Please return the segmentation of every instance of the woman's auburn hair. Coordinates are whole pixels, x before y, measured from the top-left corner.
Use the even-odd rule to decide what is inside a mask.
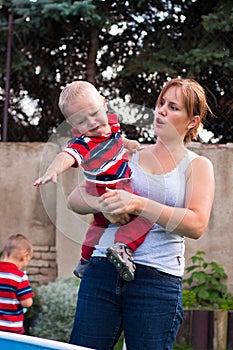
[[[204,122],[207,112],[213,113],[208,105],[204,88],[196,81],[192,79],[188,79],[174,78],[165,83],[165,84],[159,95],[157,103],[161,100],[166,91],[172,86],[176,86],[180,87],[182,92],[184,104],[190,119],[190,121],[193,117],[198,115],[200,118],[199,123],[195,126],[187,131],[184,140],[184,144],[192,140],[197,139],[198,131],[200,125],[203,120]]]

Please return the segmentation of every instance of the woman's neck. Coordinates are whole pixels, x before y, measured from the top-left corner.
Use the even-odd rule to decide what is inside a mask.
[[[164,168],[167,169],[171,168],[176,167],[185,156],[187,154],[187,150],[183,143],[180,142],[165,144],[159,140],[158,140],[155,145],[154,153],[159,162],[164,165]]]
[[[171,172],[180,163],[187,153],[187,150],[183,144],[179,143],[172,143],[174,144],[169,143],[169,145],[164,144],[161,140],[157,140],[156,144],[146,147],[144,151],[142,150],[139,154],[139,163],[143,170],[148,173],[153,174],[165,174]]]
[[[181,138],[174,140],[171,142],[166,142],[158,138],[154,146],[155,146],[156,153],[164,154],[168,154],[167,153],[174,155],[173,156],[176,154],[182,154],[187,151],[182,139]]]

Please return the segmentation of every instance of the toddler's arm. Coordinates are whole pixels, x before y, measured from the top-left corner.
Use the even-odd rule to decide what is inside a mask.
[[[74,158],[72,156],[65,152],[60,152],[55,158],[48,168],[44,175],[36,180],[33,185],[38,188],[41,184],[44,184],[50,181],[54,182],[52,183],[57,183],[57,176],[65,171],[71,167],[75,162]]]
[[[31,307],[33,303],[33,299],[31,298],[26,298],[28,299],[21,300],[20,303],[23,308],[27,308]]]

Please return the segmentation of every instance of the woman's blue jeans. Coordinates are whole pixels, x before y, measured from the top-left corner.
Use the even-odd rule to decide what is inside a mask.
[[[126,342],[127,350],[171,350],[175,341],[178,330],[183,318],[182,301],[182,279],[178,277],[173,276],[160,272],[155,269],[141,265],[137,265],[135,279],[131,282],[124,281],[119,275],[115,267],[105,258],[94,258],[85,272],[79,288],[77,307],[70,343],[99,350],[112,350],[123,330]]]

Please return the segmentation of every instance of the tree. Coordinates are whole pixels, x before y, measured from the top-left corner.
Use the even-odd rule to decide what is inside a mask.
[[[86,79],[100,86],[103,81],[102,72],[109,63],[106,62],[96,65],[97,52],[103,52],[109,39],[115,36],[109,32],[113,23],[126,23],[128,5],[123,1],[65,1],[55,1],[39,0],[35,2],[13,0],[7,2],[3,7],[1,23],[6,26],[9,9],[14,14],[12,67],[11,72],[11,116],[9,125],[10,139],[19,140],[47,140],[52,131],[63,119],[57,107],[57,100],[60,88],[73,79]],[[32,118],[27,116],[20,105],[22,98],[28,95],[39,103]],[[119,35],[112,45],[117,45],[116,50],[121,55],[127,56],[128,45]],[[112,63],[117,64],[119,59],[116,55]],[[127,29],[127,36],[131,39],[131,33]],[[1,78],[3,82],[5,73],[3,70]],[[126,47],[122,52],[118,49],[122,47]],[[32,125],[38,120],[38,125]],[[1,47],[5,48],[3,41]],[[131,14],[133,19],[133,10]]]
[[[232,142],[233,138],[233,104],[232,100],[233,86],[232,82],[233,64],[233,45],[230,39],[232,31],[233,17],[233,13],[232,2],[228,0],[214,0],[210,2],[205,2],[198,0],[194,2],[184,1],[173,1],[167,2],[163,12],[165,16],[160,22],[159,26],[155,28],[151,27],[147,32],[143,45],[140,52],[130,58],[125,67],[125,71],[121,73],[128,76],[125,88],[129,90],[132,80],[141,91],[144,85],[149,86],[148,81],[152,82],[151,91],[161,85],[167,77],[179,76],[193,78],[197,80],[204,86],[207,91],[208,100],[215,116],[214,118],[208,116],[206,126],[207,129],[213,132],[214,138],[219,139],[220,143]],[[146,96],[141,93],[141,101],[145,100]],[[165,10],[167,5],[167,13]]]
[[[221,126],[215,118],[206,127],[213,132],[215,138],[221,137],[221,142],[232,142],[232,102],[230,97],[232,93],[232,43],[228,34],[232,34],[232,11],[229,0],[213,0],[211,4],[199,0],[193,1],[169,0],[139,0],[130,2],[123,0],[89,0],[83,1],[41,0],[33,1],[7,0],[1,8],[0,23],[3,35],[0,36],[1,61],[0,76],[0,109],[3,110],[7,27],[8,13],[13,12],[12,54],[9,120],[9,141],[46,141],[54,130],[64,119],[56,106],[60,90],[66,83],[76,79],[85,79],[95,84],[110,100],[121,98],[124,102],[126,94],[130,102],[152,108],[163,84],[168,78],[176,76],[194,77],[208,90],[208,98],[213,111],[217,116],[221,115]],[[147,141],[148,135],[139,123],[133,127],[125,126],[124,131],[137,139],[141,134],[143,142]],[[33,116],[28,116],[22,106],[22,101],[25,96],[35,101],[36,107]],[[152,122],[148,117],[148,125]]]
[[[82,67],[88,54],[87,44],[85,40],[80,40],[84,33],[85,29],[90,21],[98,21],[98,17],[93,13],[95,8],[90,1],[72,2],[56,1],[58,2],[41,0],[36,2],[29,2],[12,0],[2,9],[6,19],[9,10],[14,14],[11,75],[11,117],[9,125],[10,137],[17,140],[37,140],[46,141],[51,133],[54,127],[60,123],[63,119],[57,108],[57,102],[60,86],[70,80],[73,72],[77,72],[80,66],[80,72],[73,78],[84,78]],[[20,104],[24,96],[28,96],[33,100],[38,101],[37,107],[33,118],[28,117]],[[75,40],[79,46],[77,50],[75,46]],[[59,76],[64,76],[64,83],[60,77]],[[1,78],[4,79],[4,71]],[[83,21],[84,25],[79,26]],[[32,124],[38,121],[37,125]]]

